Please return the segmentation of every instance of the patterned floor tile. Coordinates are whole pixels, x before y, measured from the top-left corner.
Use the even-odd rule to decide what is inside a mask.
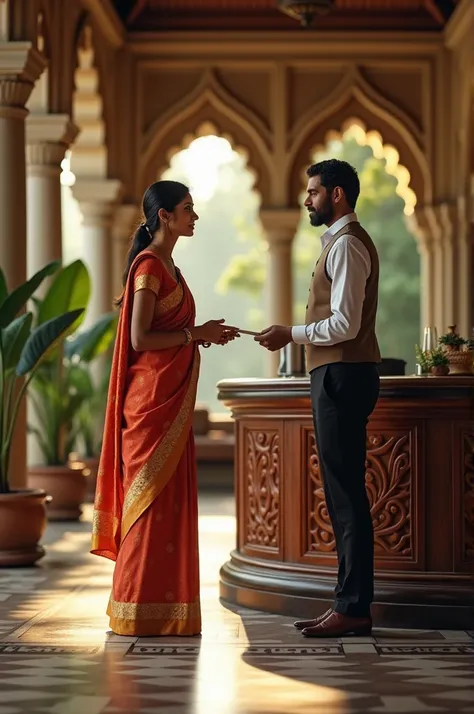
[[[474,632],[407,630],[375,628],[371,637],[334,638],[322,641],[306,640],[294,627],[292,618],[237,607],[228,609],[219,604],[218,573],[235,541],[232,498],[207,500],[200,523],[202,582],[203,635],[196,638],[150,638],[120,637],[110,632],[105,610],[110,590],[113,564],[89,556],[91,508],[87,507],[82,523],[50,525],[46,537],[48,555],[35,570],[0,570],[0,714],[205,714],[365,714],[369,712],[406,713],[438,711],[459,714],[474,714],[471,692],[474,675]]]

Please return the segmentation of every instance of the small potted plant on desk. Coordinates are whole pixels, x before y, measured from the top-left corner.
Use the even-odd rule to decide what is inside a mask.
[[[449,360],[444,350],[440,347],[436,348],[438,349],[433,350],[427,354],[427,364],[429,368],[430,373],[435,376],[444,376],[448,375],[450,370],[449,365]]]
[[[450,375],[471,375],[473,372],[473,352],[468,346],[468,341],[461,336],[456,331],[456,325],[448,326],[449,332],[443,335],[439,339],[439,343],[443,348],[448,359]]]
[[[82,313],[82,309],[67,311],[48,320],[32,329],[33,313],[23,310],[45,278],[56,272],[60,263],[51,263],[9,294],[3,273],[0,268],[0,566],[32,565],[44,555],[44,548],[38,544],[47,524],[46,509],[47,494],[45,490],[35,488],[18,490],[11,488],[11,469],[10,458],[13,436],[20,406],[29,386],[39,367],[59,344]]]

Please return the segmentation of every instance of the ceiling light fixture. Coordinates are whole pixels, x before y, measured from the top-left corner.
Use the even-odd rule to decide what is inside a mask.
[[[335,7],[335,0],[278,0],[279,7],[281,11],[300,21],[303,27],[310,27],[315,16],[329,13]]]

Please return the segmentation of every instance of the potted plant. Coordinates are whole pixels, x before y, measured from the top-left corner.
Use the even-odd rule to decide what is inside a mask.
[[[425,375],[429,373],[428,354],[416,343],[415,348],[416,361],[422,375]]]
[[[29,466],[28,483],[31,488],[42,488],[53,497],[48,507],[48,519],[53,520],[77,520],[82,513],[81,506],[85,499],[86,479],[81,470],[74,470],[69,467],[69,455],[75,444],[77,429],[75,418],[84,398],[83,394],[77,392],[70,378],[70,372],[74,367],[64,354],[64,346],[60,347],[38,368],[31,386],[30,397],[37,422],[29,425],[29,431],[35,435],[43,457],[43,464]],[[69,308],[81,306],[85,312],[90,297],[90,281],[88,272],[83,262],[78,260],[58,271],[45,297],[37,306],[37,323],[41,324],[52,315]],[[81,320],[75,323],[74,332],[81,325]]]
[[[82,309],[69,310],[43,322],[33,329],[33,313],[23,309],[46,277],[55,274],[60,263],[50,263],[30,279],[9,293],[3,273],[0,268],[0,565],[31,565],[41,558],[45,551],[39,543],[46,526],[46,509],[47,493],[41,489],[13,490],[10,485],[10,457],[13,435],[20,406],[33,378],[41,365],[67,334],[82,313]]]
[[[440,347],[428,353],[427,362],[431,374],[435,376],[445,376],[449,374],[449,360],[444,350]]]
[[[68,378],[76,393],[83,396],[81,405],[75,415],[76,451],[70,455],[70,468],[83,470],[87,480],[87,496],[89,501],[94,499],[101,444],[112,358],[111,349],[115,335],[117,322],[117,313],[108,313],[99,319],[95,325],[65,343],[65,355],[71,365]]]
[[[456,325],[448,326],[449,332],[443,335],[439,339],[439,343],[443,348],[447,356],[449,364],[449,375],[468,375],[472,374],[473,368],[473,351],[468,346],[468,341],[458,334],[456,330]]]

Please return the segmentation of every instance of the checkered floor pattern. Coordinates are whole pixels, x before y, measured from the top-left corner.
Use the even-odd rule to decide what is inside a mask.
[[[46,537],[47,555],[36,569],[0,569],[0,714],[239,714],[344,714],[374,712],[398,713],[433,712],[474,712],[474,631],[374,630],[371,637],[352,637],[321,641],[304,640],[289,618],[243,609],[226,609],[218,602],[218,571],[234,544],[235,530],[231,497],[205,497],[201,511],[201,547],[203,634],[201,638],[123,638],[110,633],[105,613],[113,565],[88,555],[91,510],[87,510],[81,523],[50,526]]]

